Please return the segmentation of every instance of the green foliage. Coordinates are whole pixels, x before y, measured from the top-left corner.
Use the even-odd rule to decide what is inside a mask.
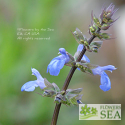
[[[64,104],[68,106],[74,105],[78,105],[77,100],[81,100],[82,99],[82,95],[79,95],[79,94],[82,90],[82,88],[74,89],[67,89],[65,93],[65,91],[60,91],[59,87],[54,83],[51,84],[48,80],[44,78],[44,82],[46,86],[42,91],[43,91],[43,94],[40,94],[44,97],[48,97],[55,98],[54,101],[54,102],[58,104],[60,103]]]
[[[89,46],[91,51],[92,51],[97,53],[99,48],[100,48],[103,42],[101,41],[96,41],[92,42]]]

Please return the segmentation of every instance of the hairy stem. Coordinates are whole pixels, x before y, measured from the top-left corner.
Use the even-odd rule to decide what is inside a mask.
[[[63,86],[62,90],[66,91],[69,85],[71,79],[76,69],[76,68],[77,67],[73,66],[70,71],[67,77]],[[59,112],[61,105],[62,104],[56,104],[55,109],[54,111],[52,120],[51,125],[56,125],[59,113]],[[77,62],[79,62],[85,53],[86,52],[86,48],[84,47],[77,59]],[[90,39],[88,41],[89,45],[91,43],[96,36],[94,36],[92,35]],[[98,32],[101,30],[99,29],[96,31]]]

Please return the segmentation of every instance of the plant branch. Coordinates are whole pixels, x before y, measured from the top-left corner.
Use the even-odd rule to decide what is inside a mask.
[[[73,66],[70,71],[67,77],[63,86],[62,90],[66,91],[69,85],[71,79],[76,69],[76,68],[77,67]],[[56,104],[54,111],[52,120],[51,125],[56,125],[59,113],[60,108],[61,106],[61,102],[60,104]],[[86,52],[86,48],[84,47],[77,59],[76,61],[79,62],[85,53]],[[91,43],[96,36],[92,35],[90,39],[88,41],[89,45]],[[101,31],[100,30],[100,28],[98,28],[97,32]]]

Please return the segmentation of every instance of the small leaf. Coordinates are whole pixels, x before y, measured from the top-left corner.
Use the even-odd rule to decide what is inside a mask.
[[[82,100],[82,98],[83,94],[81,94],[77,96],[76,99],[77,100]]]
[[[112,26],[112,24],[103,24],[101,27],[102,30],[106,30],[109,29],[110,26]]]
[[[48,89],[55,90],[54,86],[45,78],[44,77],[44,82],[46,86],[44,89],[44,90]]]
[[[66,93],[65,98],[66,96],[67,100],[71,100],[70,99],[77,96],[79,94],[69,94],[67,95]]]
[[[70,57],[71,61],[74,61],[74,58],[70,53],[66,52],[66,54]]]
[[[91,43],[90,46],[92,45],[96,45],[98,48],[101,47],[101,46],[103,42],[104,41],[95,41]]]
[[[105,39],[110,39],[110,34],[106,33],[101,33],[102,38]]]
[[[65,95],[59,94],[58,93],[55,97],[54,102],[58,103],[56,104],[62,103],[66,105],[70,106],[70,102],[66,99]]]
[[[74,97],[70,99],[71,104],[74,105],[78,105],[76,98],[77,97]]]
[[[81,31],[77,28],[76,27],[76,31],[72,32],[73,35],[78,43],[81,44],[81,43],[84,44],[84,41],[87,41],[86,37],[85,37]]]
[[[44,78],[44,82],[46,86],[43,90],[45,90],[46,91],[47,89],[47,92],[50,90],[54,91],[56,93],[60,92],[60,90],[58,86],[54,83],[51,84],[46,78]]]
[[[79,94],[83,89],[84,88],[79,88],[77,89],[67,89],[66,92],[68,94]]]
[[[79,96],[78,95],[83,89],[84,88],[80,88],[76,89],[67,89],[66,92],[65,97],[69,100],[72,98],[77,97],[75,96]]]
[[[53,85],[56,92],[60,92],[60,90],[58,86],[54,83],[51,84]]]
[[[56,92],[52,90],[46,90],[43,92],[43,96],[46,97],[54,97],[56,94]]]
[[[89,27],[89,34],[91,35],[95,35],[96,37],[96,31],[98,30],[98,26],[94,24],[93,25]]]
[[[97,65],[96,65],[88,63],[84,63],[88,68],[93,69],[97,67],[99,66]]]
[[[103,42],[101,41],[96,41],[92,42],[89,46],[91,51],[96,52],[98,52],[98,50],[101,46]]]
[[[96,24],[100,29],[101,25],[99,21],[99,19],[94,16],[93,19],[95,24]]]

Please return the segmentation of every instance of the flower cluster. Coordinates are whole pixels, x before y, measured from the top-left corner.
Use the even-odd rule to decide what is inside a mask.
[[[39,95],[42,95],[44,97],[49,97],[54,98],[54,102],[58,104],[60,103],[64,104],[68,106],[81,104],[82,103],[81,101],[82,95],[78,94],[82,91],[82,88],[74,89],[67,89],[65,93],[65,91],[60,91],[59,87],[54,83],[51,84],[46,78],[42,78],[42,77],[38,71],[34,68],[30,69],[32,70],[32,74],[36,76],[37,78],[38,79],[34,81],[30,81],[26,83],[21,87],[21,91],[29,91],[27,92],[33,91],[36,89],[34,88],[39,86],[43,92],[44,93]]]
[[[75,66],[79,69],[77,70],[81,70],[83,72],[88,73],[94,75],[100,75],[101,77],[100,83],[101,82],[100,88],[104,91],[108,91],[111,87],[111,83],[109,78],[107,74],[104,72],[105,70],[112,71],[116,69],[113,65],[103,66],[103,67],[91,64],[90,65],[90,61],[89,58],[85,55],[84,55],[81,60],[80,62],[72,63],[76,65],[73,66]],[[79,44],[78,49],[77,47],[77,51],[74,56],[74,57],[72,56],[72,59],[68,59],[71,57],[71,55],[70,53],[70,57],[69,57],[67,53],[69,52],[65,52],[65,56],[61,55],[62,58],[59,57],[61,56],[56,57],[53,59],[52,60],[49,64],[48,67],[49,67],[49,71],[51,75],[59,74],[60,70],[64,65],[64,63],[61,67],[60,69],[60,66],[59,66],[57,58],[60,58],[60,63],[62,59],[62,61],[65,61],[67,56],[68,56],[67,63],[66,61],[65,65],[67,64],[71,65],[69,64],[73,62],[73,61],[75,62],[79,54],[82,50],[84,47],[84,45],[83,44]],[[53,72],[50,72],[50,70],[53,70]],[[64,48],[63,50],[65,50]],[[48,68],[47,69],[48,71]]]
[[[114,19],[112,18],[115,13],[118,9],[118,8],[114,10],[115,7],[116,6],[111,3],[108,8],[103,7],[102,10],[101,14],[100,15],[100,23],[103,24],[100,28],[103,30],[107,30],[119,17],[116,19]],[[96,21],[95,20],[95,22],[96,22]]]
[[[101,15],[100,13],[99,20],[95,15],[94,16],[92,11],[91,18],[91,26],[89,26],[89,34],[92,35],[93,35],[99,38],[100,39],[105,39],[103,40],[111,39],[110,36],[110,34],[106,33],[102,33],[98,30],[108,30],[110,26],[114,25],[113,24],[119,17],[117,19],[113,19],[112,17],[118,9],[116,9],[114,10],[115,5],[114,5],[111,3],[108,8],[103,7],[102,10]]]
[[[92,12],[91,17],[91,26],[89,26],[89,33],[91,36],[90,40],[89,38],[88,40],[78,28],[73,32],[72,33],[79,45],[78,45],[76,53],[73,56],[69,53],[63,48],[59,48],[59,53],[60,55],[52,59],[49,64],[47,68],[47,73],[50,73],[50,75],[58,76],[60,72],[60,71],[64,66],[64,65],[77,68],[79,70],[85,73],[87,73],[93,75],[100,75],[100,80],[101,84],[100,87],[103,91],[107,91],[111,89],[111,84],[110,80],[108,76],[105,72],[106,70],[111,72],[116,69],[114,65],[100,66],[92,64],[91,64],[89,59],[86,55],[82,54],[83,55],[80,61],[79,61],[78,57],[79,57],[83,50],[91,52],[95,52],[97,53],[103,42],[101,41],[93,41],[94,38],[97,37],[102,40],[105,40],[110,39],[110,34],[105,33],[101,33],[101,30],[106,30],[118,19],[114,20],[112,17],[114,14],[118,9],[113,10],[115,6],[111,3],[108,8],[102,8],[102,11],[98,19]],[[48,79],[43,78],[40,74],[35,68],[31,68],[33,76],[34,74],[37,78],[37,80],[27,82],[22,86],[21,91],[26,91],[30,92],[35,90],[35,87],[40,87],[43,93],[44,94],[40,94],[44,97],[49,97],[54,98],[54,102],[58,104],[61,103],[69,106],[72,105],[77,105],[83,102],[81,102],[82,95],[78,93],[82,92],[82,88],[74,89],[68,89],[64,91],[60,91],[59,87],[54,83],[51,84],[51,83],[46,80]]]
[[[73,66],[75,61],[79,55],[82,49],[82,46],[78,46],[77,51],[74,56],[74,57],[70,54],[67,52],[66,51],[64,48],[60,48],[59,50],[59,54],[62,54],[52,59],[47,68],[47,74],[49,71],[50,75],[58,76],[58,75],[60,71],[60,69],[62,69],[64,65],[71,66]],[[90,62],[89,58],[85,55],[84,55],[81,60],[85,62]]]

